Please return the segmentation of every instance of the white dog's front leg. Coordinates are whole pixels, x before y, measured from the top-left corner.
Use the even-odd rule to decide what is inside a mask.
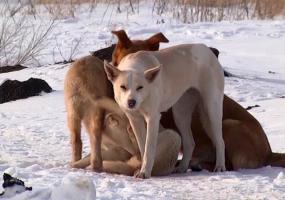
[[[149,117],[146,118],[147,128],[146,140],[145,153],[143,157],[141,170],[140,171],[136,176],[136,177],[143,178],[149,178],[151,175],[152,170],[154,162],[156,152],[157,140],[158,135],[160,118],[160,114],[159,114]]]
[[[143,116],[135,114],[137,115],[135,115],[130,113],[126,113],[127,116],[130,122],[130,124],[132,128],[136,138],[139,148],[141,156],[141,158],[143,158],[145,149],[146,137],[146,128],[145,121],[143,117]]]

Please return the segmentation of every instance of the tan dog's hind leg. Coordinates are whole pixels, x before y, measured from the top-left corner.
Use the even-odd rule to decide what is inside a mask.
[[[102,134],[101,136],[104,120],[104,111],[101,109],[97,109],[93,112],[89,114],[93,115],[91,117],[87,117],[88,120],[84,121],[86,128],[87,126],[88,135],[89,133],[91,152],[91,160],[90,158],[91,164],[91,169],[98,172],[102,171],[102,163],[101,146]]]
[[[140,168],[141,164],[141,162],[135,157],[137,156],[132,156],[125,150],[119,147],[115,147],[117,148],[110,149],[104,153],[104,151],[102,152],[104,157],[102,158],[104,159],[103,164],[103,171],[109,173],[123,174],[124,175],[133,176],[135,171]],[[111,153],[113,155],[110,157]],[[107,158],[111,159],[113,160],[107,160],[109,159]]]
[[[82,149],[81,130],[81,120],[78,115],[77,117],[75,113],[76,112],[74,112],[70,110],[67,116],[67,121],[68,125],[71,135],[72,154],[72,161],[71,165],[73,165],[73,163],[81,159],[82,155]]]
[[[102,160],[105,161],[125,161],[129,160],[132,155],[121,147],[115,147],[111,145],[110,144],[108,149],[102,148],[101,153],[102,151]],[[88,154],[88,155],[73,164],[74,169],[75,168],[79,168],[83,169],[89,166],[90,166],[90,154]],[[104,169],[104,166],[103,167]]]
[[[82,159],[77,161],[72,164],[73,169],[74,168],[83,169],[89,166],[90,164],[90,154],[89,154],[83,158]]]
[[[125,175],[132,176],[134,175],[135,171],[139,170],[141,166],[141,162],[138,158],[137,156],[132,156],[129,160],[125,161],[118,160],[116,161],[103,161],[103,168],[105,172],[112,173],[121,174]]]
[[[129,176],[132,176],[134,173],[136,169],[131,166],[125,162],[123,161],[103,161],[103,168],[104,172],[110,173],[121,174]]]
[[[108,149],[102,149],[102,157],[103,161],[113,161],[117,160],[124,161],[128,160],[132,155],[127,151],[121,147],[117,146],[114,147],[110,144]]]
[[[172,108],[174,120],[181,134],[182,141],[183,155],[182,159],[175,171],[175,172],[182,173],[187,171],[194,150],[195,144],[195,143],[190,125],[192,119],[192,115],[197,104],[197,102],[199,98],[197,91],[193,90],[188,90],[188,91],[184,93],[182,97],[174,104]]]

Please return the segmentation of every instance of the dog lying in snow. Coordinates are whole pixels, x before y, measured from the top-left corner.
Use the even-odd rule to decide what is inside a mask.
[[[115,99],[127,116],[134,131],[138,144],[142,158],[142,166],[140,171],[136,176],[142,178],[150,178],[156,149],[160,118],[160,113],[172,107],[174,119],[182,137],[183,151],[183,157],[177,169],[177,172],[185,172],[188,168],[195,145],[191,129],[189,126],[195,107],[198,106],[203,125],[216,148],[216,171],[225,171],[225,151],[224,142],[222,136],[222,116],[224,84],[224,77],[222,68],[217,59],[210,49],[206,46],[201,44],[188,44],[175,46],[155,52],[145,51],[130,54],[123,58],[117,68],[105,61],[104,66],[108,78],[113,84]]]
[[[111,83],[108,81],[103,69],[103,62],[94,56],[86,56],[76,61],[69,70],[65,78],[64,88],[65,102],[67,113],[67,121],[71,136],[72,152],[72,158],[71,162],[73,163],[81,159],[82,153],[81,128],[81,121],[84,124],[89,135],[91,150],[91,169],[97,171],[102,171],[101,141],[104,118],[105,117],[104,110],[99,108],[94,107],[92,101],[104,96],[113,98],[113,92]],[[169,42],[162,33],[158,33],[146,40],[140,41],[141,40],[132,41],[129,45],[128,51],[123,52],[126,53],[131,53],[133,47],[136,51],[141,49],[148,50],[158,50],[160,42]],[[120,33],[123,31],[112,32],[119,37],[124,37],[124,34]]]
[[[96,106],[105,109],[108,113],[105,118],[103,127],[102,149],[103,171],[105,172],[121,174],[133,176],[136,171],[140,170],[141,164],[140,154],[136,140],[127,118],[122,112],[114,100],[110,100],[102,98],[94,102]],[[181,140],[179,134],[172,130],[161,127],[158,135],[159,141],[158,141],[154,164],[152,172],[151,172],[153,176],[158,176],[167,175],[173,172],[177,160],[181,145]],[[89,168],[90,162],[90,154],[84,158],[74,163],[72,167],[81,168]]]

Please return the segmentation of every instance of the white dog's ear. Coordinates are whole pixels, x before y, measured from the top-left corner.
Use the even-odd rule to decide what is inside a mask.
[[[118,76],[121,71],[112,65],[107,62],[109,61],[104,60],[104,69],[106,73],[108,78],[110,81],[114,81]]]
[[[144,70],[144,75],[146,79],[150,82],[152,82],[157,76],[160,70],[162,65],[159,65],[155,67],[147,70],[145,72]]]

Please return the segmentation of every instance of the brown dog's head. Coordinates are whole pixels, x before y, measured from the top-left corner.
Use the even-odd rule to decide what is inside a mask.
[[[162,33],[158,33],[145,40],[133,40],[131,41],[124,30],[121,30],[117,31],[112,31],[112,34],[116,35],[118,39],[118,42],[113,53],[112,58],[112,62],[115,67],[119,64],[123,57],[131,53],[134,53],[141,50],[151,51],[155,51],[159,49],[159,43],[161,42],[168,43],[169,41]]]

